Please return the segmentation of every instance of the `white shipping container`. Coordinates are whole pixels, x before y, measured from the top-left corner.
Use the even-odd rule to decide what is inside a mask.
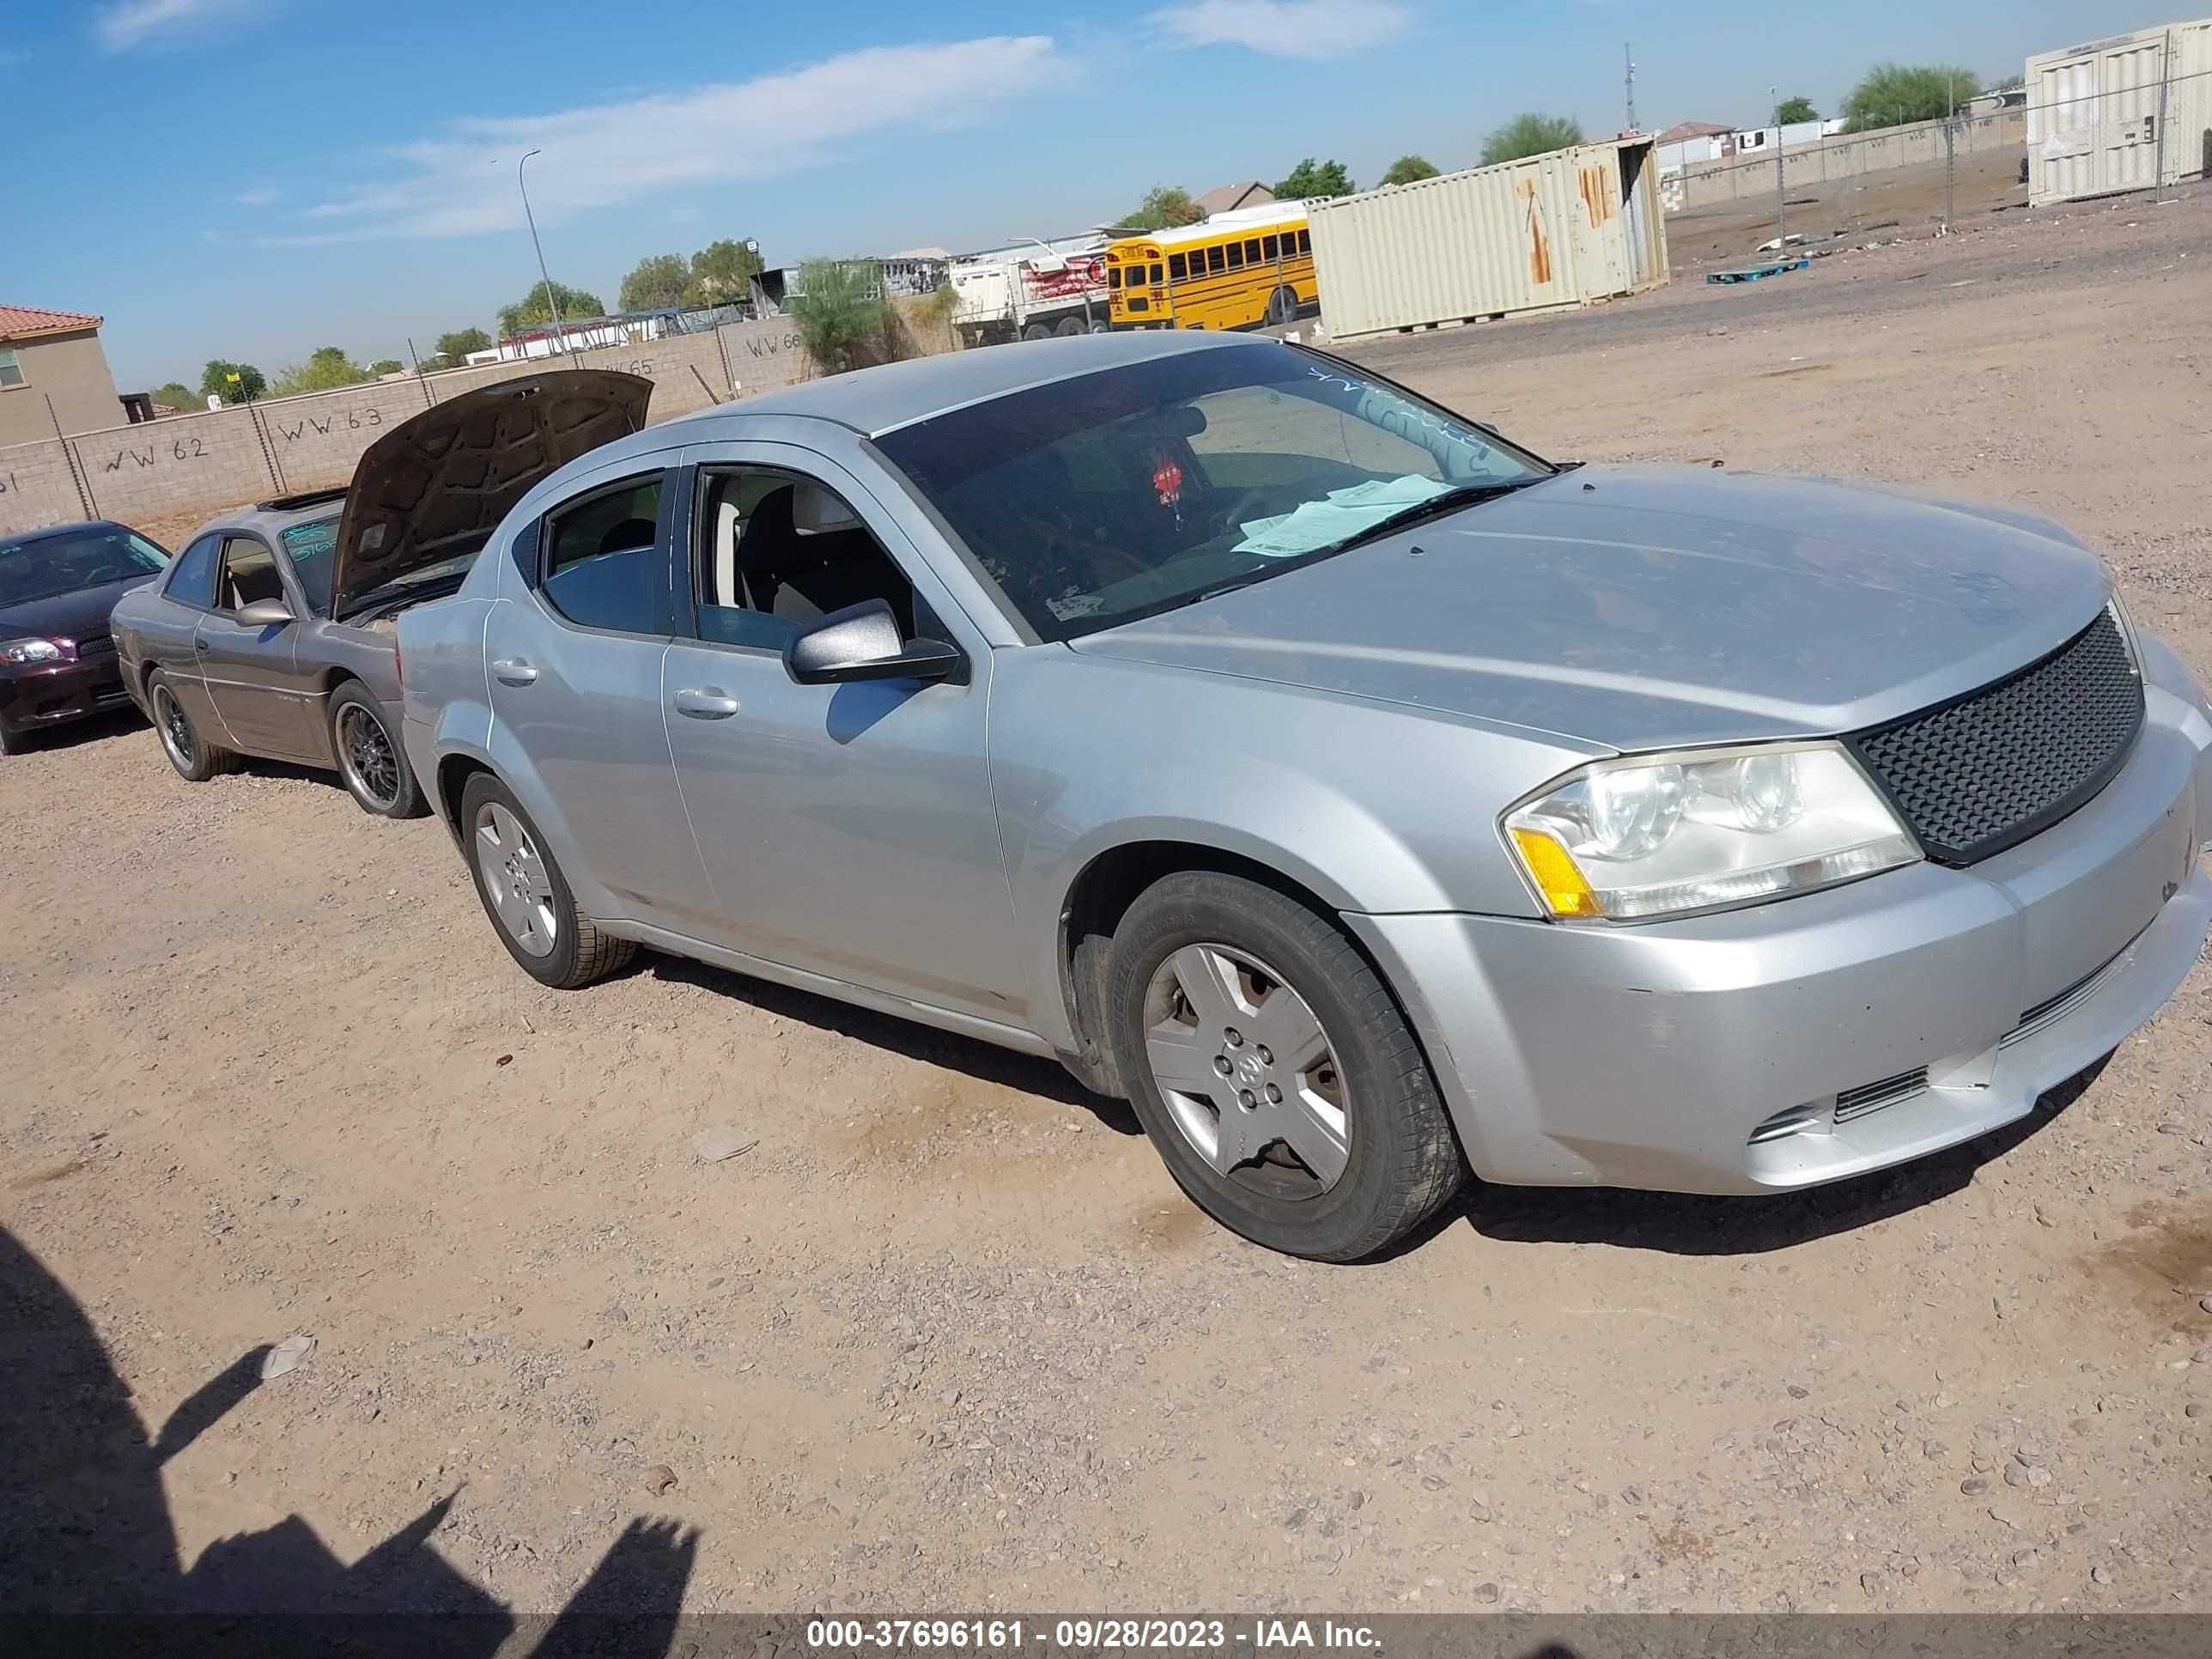
[[[2039,54],[2026,60],[2030,204],[2038,205],[2203,178],[2212,167],[2212,18],[2160,26]]]
[[[1507,163],[1449,173],[1419,182],[1310,204],[1310,228],[1324,326],[1337,339],[1578,304],[1664,284],[1669,273],[1654,143],[1638,137],[1588,144]]]

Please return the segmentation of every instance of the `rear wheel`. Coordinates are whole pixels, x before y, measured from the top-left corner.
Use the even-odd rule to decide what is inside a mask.
[[[342,779],[359,806],[374,815],[398,819],[422,817],[428,809],[404,751],[366,687],[350,680],[333,692],[330,706],[333,746]]]
[[[1028,325],[1022,332],[1022,338],[1028,341],[1036,341],[1052,337],[1053,331],[1051,325],[1042,322]]]
[[[199,732],[164,674],[157,671],[149,681],[149,694],[154,724],[164,752],[179,775],[188,781],[198,782],[240,769],[243,758],[239,753],[209,741]]]
[[[1248,880],[1209,872],[1166,877],[1133,904],[1113,940],[1109,1000],[1110,1041],[1138,1115],[1180,1186],[1215,1219],[1255,1242],[1293,1255],[1341,1262],[1372,1255],[1431,1217],[1458,1189],[1464,1170],[1454,1135],[1419,1047],[1381,979],[1334,923],[1281,893]]]
[[[1286,285],[1278,289],[1271,297],[1267,311],[1268,322],[1274,325],[1286,324],[1295,319],[1298,307],[1298,301],[1294,289]]]
[[[1088,331],[1086,325],[1080,317],[1070,317],[1062,320],[1057,326],[1055,332],[1059,337],[1078,337]]]
[[[488,772],[471,776],[463,793],[460,817],[477,892],[495,931],[518,964],[540,982],[558,988],[580,988],[626,966],[636,951],[634,942],[609,936],[581,913],[562,874],[544,847],[543,836],[506,787]]]

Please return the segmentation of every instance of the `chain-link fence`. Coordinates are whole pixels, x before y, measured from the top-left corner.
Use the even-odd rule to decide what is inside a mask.
[[[1948,231],[1956,217],[1955,185],[1960,158],[2005,149],[2019,150],[2029,201],[2041,203],[2145,189],[2163,197],[2173,185],[2212,176],[2212,70],[2172,71],[2170,61],[2155,78],[2125,77],[2118,84],[2097,84],[2097,76],[2083,71],[2042,77],[2059,86],[2090,83],[2088,89],[2038,99],[2031,88],[2017,102],[2003,102],[2004,94],[1983,94],[1948,117],[1877,128],[1785,146],[1777,137],[1756,155],[1690,163],[1662,174],[1662,191],[1668,212],[1771,197],[1778,239],[1788,234],[1788,198],[1834,180],[1905,167],[1940,165],[1943,168],[1942,226]],[[2091,52],[2068,70],[2080,71],[2095,60]]]

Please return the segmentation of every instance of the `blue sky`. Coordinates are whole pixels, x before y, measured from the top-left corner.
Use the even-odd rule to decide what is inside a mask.
[[[0,29],[10,198],[0,249],[0,301],[99,313],[119,386],[197,380],[208,356],[243,357],[273,373],[328,342],[370,362],[491,316],[536,280],[514,167],[531,147],[530,187],[552,274],[615,301],[621,275],[646,253],[690,251],[720,235],[755,236],[770,261],[1058,234],[1111,216],[1163,180],[1199,191],[1237,177],[1278,178],[1304,154],[1340,156],[1364,183],[1407,149],[1449,167],[1474,161],[1485,131],[1527,107],[1573,113],[1595,135],[1620,124],[1622,41],[1634,41],[1641,123],[1759,120],[1771,83],[1829,109],[1873,59],[1954,60],[1986,73],[2017,71],[2027,52],[2163,20],[2172,0],[1859,0],[1854,3],[1555,0],[1541,6],[1448,0],[1064,0],[1049,7],[972,0],[739,7],[684,0],[630,7],[552,0],[115,0],[92,4],[9,0]]]

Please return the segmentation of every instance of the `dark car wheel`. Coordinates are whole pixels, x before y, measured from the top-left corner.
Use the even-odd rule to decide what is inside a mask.
[[[239,769],[244,761],[241,754],[209,741],[198,729],[165,676],[158,671],[152,676],[148,690],[154,725],[164,752],[179,775],[188,781],[199,782]]]
[[[1250,1240],[1289,1254],[1336,1262],[1363,1259],[1419,1226],[1454,1194],[1464,1176],[1461,1153],[1424,1057],[1388,988],[1333,922],[1273,889],[1217,872],[1188,872],[1164,878],[1138,897],[1113,939],[1109,1012],[1114,1053],[1139,1118],[1178,1183],[1211,1216]]]
[[[428,811],[404,750],[374,698],[360,682],[348,681],[333,692],[329,707],[333,749],[342,779],[359,806],[374,815],[398,820],[422,817]]]
[[[507,787],[488,772],[471,777],[463,793],[459,821],[477,891],[499,936],[516,962],[538,981],[556,988],[580,988],[618,970],[635,956],[635,944],[605,933],[580,911],[566,879],[544,848],[544,837]]]

